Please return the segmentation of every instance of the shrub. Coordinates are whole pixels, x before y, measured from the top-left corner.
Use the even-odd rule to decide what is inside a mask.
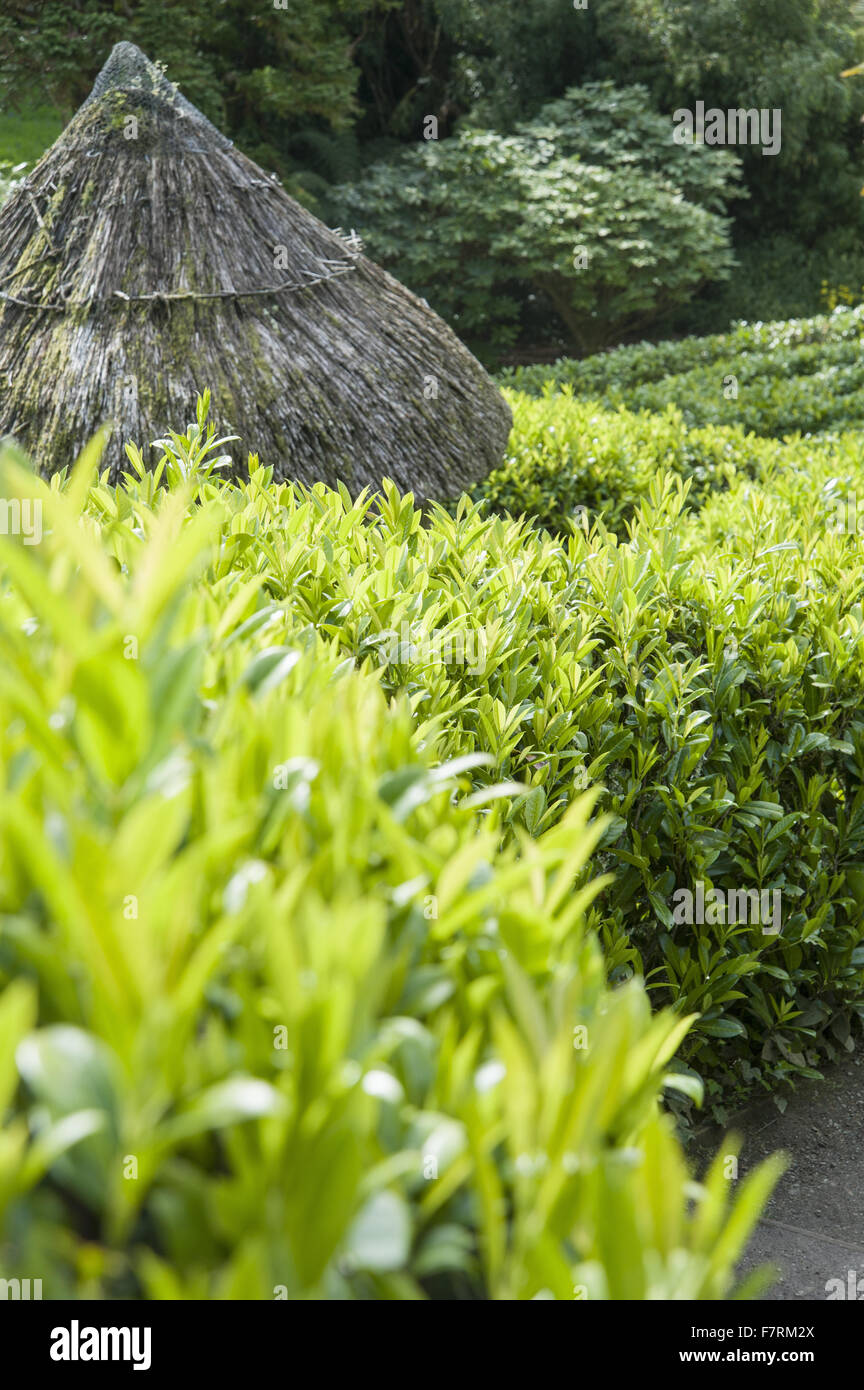
[[[517,780],[528,788],[508,809],[507,822],[536,832],[555,822],[580,787],[603,784],[602,808],[614,818],[601,843],[600,864],[615,875],[593,910],[613,979],[644,973],[661,999],[701,1015],[682,1047],[683,1060],[707,1075],[723,1115],[720,1093],[812,1074],[822,1056],[837,1055],[862,1007],[862,853],[864,849],[861,592],[864,575],[857,536],[834,533],[835,487],[864,493],[864,473],[851,444],[818,453],[805,474],[803,449],[758,485],[741,478],[694,519],[683,515],[688,484],[669,475],[637,509],[630,541],[622,545],[598,523],[558,541],[504,519],[482,519],[463,505],[454,519],[439,515],[428,531],[406,529],[395,572],[367,545],[359,573],[349,548],[322,589],[287,569],[280,594],[340,638],[346,651],[374,662],[382,627],[427,626],[484,634],[482,670],[430,661],[419,640],[385,671],[389,690],[409,694],[435,726],[447,728],[449,756],[491,754],[490,781]],[[753,927],[676,925],[670,918],[674,892],[702,882],[718,890],[778,890],[784,903],[780,938]]]
[[[515,420],[506,459],[475,491],[475,498],[484,499],[497,511],[529,516],[540,525],[556,531],[566,531],[571,521],[599,514],[606,528],[621,533],[641,499],[645,499],[659,469],[671,470],[691,483],[688,501],[693,505],[729,485],[739,470],[752,477],[761,463],[777,452],[777,446],[738,429],[719,427],[688,429],[678,408],[670,405],[660,413],[604,409],[595,403],[576,400],[569,385],[556,394],[548,392],[539,400],[513,391],[506,393]]]
[[[343,492],[264,490],[266,471],[251,490],[223,494],[233,511],[223,573],[239,572],[263,588],[291,628],[308,626],[379,680],[390,698],[411,703],[420,740],[444,758],[491,758],[474,772],[474,790],[496,789],[503,842],[551,829],[584,787],[602,787],[600,808],[612,817],[598,846],[597,865],[615,876],[589,911],[589,925],[600,934],[611,979],[643,974],[660,1001],[699,1016],[679,1050],[682,1062],[705,1075],[722,1114],[724,1092],[808,1075],[846,1043],[862,1005],[861,861],[864,831],[861,617],[862,563],[857,535],[834,533],[835,488],[864,492],[855,441],[842,441],[760,463],[756,481],[740,476],[697,517],[685,515],[689,483],[672,474],[653,482],[622,543],[601,524],[557,539],[508,518],[484,517],[465,499],[452,514],[437,509],[426,526],[409,501],[388,490],[376,511],[367,497],[357,508]],[[752,926],[672,922],[673,893],[701,882],[720,891],[781,891],[784,923],[779,938]],[[97,491],[91,499],[107,527],[126,526],[124,494]],[[445,634],[448,651],[429,643]]]
[[[3,1276],[44,1278],[46,1296],[181,1298],[572,1297],[575,1284],[595,1298],[718,1298],[729,1290],[736,1259],[778,1170],[775,1163],[754,1172],[733,1199],[719,1159],[702,1187],[693,1188],[659,1097],[663,1087],[695,1088],[672,1059],[692,1020],[670,1010],[652,1016],[639,982],[610,991],[596,936],[582,921],[598,889],[587,860],[608,825],[589,822],[590,797],[546,815],[504,777],[514,725],[499,682],[517,679],[517,611],[493,613],[503,594],[477,543],[516,568],[530,555],[534,596],[563,571],[561,552],[512,523],[482,521],[470,507],[424,531],[410,501],[388,492],[377,513],[344,492],[279,485],[256,463],[245,486],[224,481],[204,462],[203,411],[184,439],[166,439],[164,467],[148,475],[131,449],[129,475],[115,487],[93,477],[94,452],[48,487],[3,456],[3,496],[42,504],[42,541],[0,536],[0,1206]],[[376,632],[406,612],[430,624],[443,609],[486,623],[503,661],[448,724],[420,677],[390,682],[370,658]],[[549,647],[540,681],[578,682],[573,620],[557,654]],[[496,751],[449,758],[475,719]]]
[[[655,344],[641,343],[580,361],[563,359],[551,367],[518,368],[501,374],[503,383],[537,395],[551,386],[567,385],[607,407],[625,406],[631,410],[661,411],[671,404],[679,409],[687,426],[726,425],[772,437],[861,426],[864,421],[864,360],[860,351],[864,310],[836,309],[832,314],[778,323],[739,325],[729,333]]]
[[[864,254],[858,229],[850,225],[830,228],[814,242],[804,245],[800,237],[789,232],[761,235],[739,229],[734,244],[737,263],[734,276],[707,287],[702,295],[673,312],[654,331],[659,337],[680,337],[684,334],[702,335],[726,331],[741,320],[754,324],[812,316],[832,310],[838,304],[859,304],[858,290],[864,281]],[[833,288],[846,290],[831,297]]]
[[[722,206],[734,190],[738,163],[733,155],[672,144],[670,119],[650,114],[642,89],[619,90],[603,83],[572,90],[506,137],[495,131],[467,130],[444,142],[430,141],[391,164],[379,164],[367,170],[361,183],[335,191],[332,216],[362,233],[371,254],[431,303],[483,355],[514,340],[529,296],[543,295],[580,351],[591,351],[640,329],[671,306],[685,301],[704,283],[727,276],[733,263]]]
[[[440,760],[484,758],[472,771],[473,791],[500,797],[488,809],[504,848],[554,828],[583,788],[602,788],[600,807],[611,818],[598,844],[597,865],[615,876],[588,911],[589,926],[599,934],[612,980],[643,974],[659,1000],[700,1016],[679,1049],[681,1062],[705,1074],[719,1106],[725,1091],[808,1074],[845,1043],[862,1003],[861,857],[862,853],[861,560],[857,535],[834,533],[836,491],[864,491],[854,440],[760,461],[756,481],[739,476],[696,517],[685,514],[690,482],[670,474],[654,481],[620,542],[601,522],[556,539],[523,522],[484,516],[465,498],[452,515],[438,508],[425,526],[410,501],[388,489],[375,508],[368,497],[352,504],[347,493],[270,487],[266,469],[244,489],[205,480],[202,494],[230,511],[215,581],[250,585],[245,617],[282,628],[334,643],[341,658],[377,680],[389,698],[412,709],[418,745]],[[784,926],[779,939],[756,928],[670,922],[673,892],[701,881],[719,890],[781,890]],[[130,567],[138,546],[135,492],[99,485],[87,502],[120,564]],[[142,469],[138,489],[148,498],[156,484]]]

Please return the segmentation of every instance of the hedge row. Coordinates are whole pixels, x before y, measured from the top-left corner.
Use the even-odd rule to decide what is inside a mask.
[[[577,396],[598,400],[605,408],[624,406],[632,410],[663,411],[669,404],[679,409],[687,426],[727,425],[778,438],[793,434],[861,427],[864,422],[864,358],[861,351],[864,309],[836,309],[832,314],[777,323],[739,325],[727,334],[654,344],[642,343],[579,360],[562,359],[553,366],[522,367],[501,374],[505,385],[536,395],[550,387],[571,386]]]
[[[658,470],[671,470],[690,483],[689,504],[696,505],[729,486],[738,475],[753,476],[778,456],[780,445],[737,428],[721,427],[690,428],[677,406],[668,405],[658,412],[609,407],[576,399],[567,384],[558,392],[546,391],[540,399],[516,391],[506,391],[514,422],[506,460],[475,489],[474,498],[487,501],[492,510],[517,517],[524,515],[553,531],[567,531],[571,522],[580,525],[598,515],[609,529],[621,534],[639,503],[646,497]]]
[[[659,1097],[662,1089],[699,1090],[673,1059],[692,1022],[686,1011],[653,1012],[637,979],[611,990],[598,940],[592,849],[620,843],[618,821],[594,820],[576,783],[618,773],[634,755],[616,731],[600,614],[579,576],[589,556],[464,507],[423,529],[410,501],[388,492],[380,507],[320,488],[277,487],[260,467],[244,486],[216,481],[199,424],[168,447],[161,471],[148,476],[133,449],[129,476],[115,488],[93,476],[94,454],[48,488],[4,454],[3,498],[40,503],[39,522],[0,542],[0,1275],[43,1279],[43,1296],[182,1298],[718,1298],[730,1291],[735,1262],[778,1170],[769,1164],[732,1192],[722,1157],[695,1189]],[[480,678],[417,666],[410,634],[382,665],[382,630],[402,623],[481,630],[489,644]],[[628,967],[633,954],[620,934],[614,950]]]

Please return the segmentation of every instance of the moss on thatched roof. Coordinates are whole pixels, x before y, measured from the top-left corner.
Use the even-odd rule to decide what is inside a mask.
[[[275,468],[277,477],[376,486],[385,474],[422,497],[451,496],[486,474],[502,457],[510,425],[509,409],[478,362],[426,304],[361,254],[355,244],[323,225],[217,131],[137,48],[117,44],[88,97],[67,128],[0,211],[0,434],[13,434],[47,472],[68,464],[103,422],[115,426],[106,460],[119,469],[125,438],[146,445],[191,416],[197,392],[211,388],[215,423]]]

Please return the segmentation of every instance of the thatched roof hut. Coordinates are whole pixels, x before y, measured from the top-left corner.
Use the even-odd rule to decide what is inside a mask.
[[[0,435],[14,435],[48,473],[68,463],[104,421],[115,423],[107,460],[116,471],[124,462],[121,445],[128,438],[144,445],[192,417],[196,393],[210,387],[217,426],[241,437],[236,451],[253,450],[283,478],[377,486],[385,474],[422,497],[452,496],[484,475],[502,459],[510,424],[509,409],[477,361],[428,306],[361,254],[352,241],[323,225],[215,129],[135,46],[123,42],[114,48],[91,93],[63,133],[0,211]]]

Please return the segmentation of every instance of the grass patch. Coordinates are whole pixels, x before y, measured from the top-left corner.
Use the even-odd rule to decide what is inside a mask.
[[[57,138],[66,124],[63,115],[58,109],[50,107],[35,107],[19,111],[6,111],[0,114],[0,162],[6,161],[13,166],[23,162],[34,164]]]

